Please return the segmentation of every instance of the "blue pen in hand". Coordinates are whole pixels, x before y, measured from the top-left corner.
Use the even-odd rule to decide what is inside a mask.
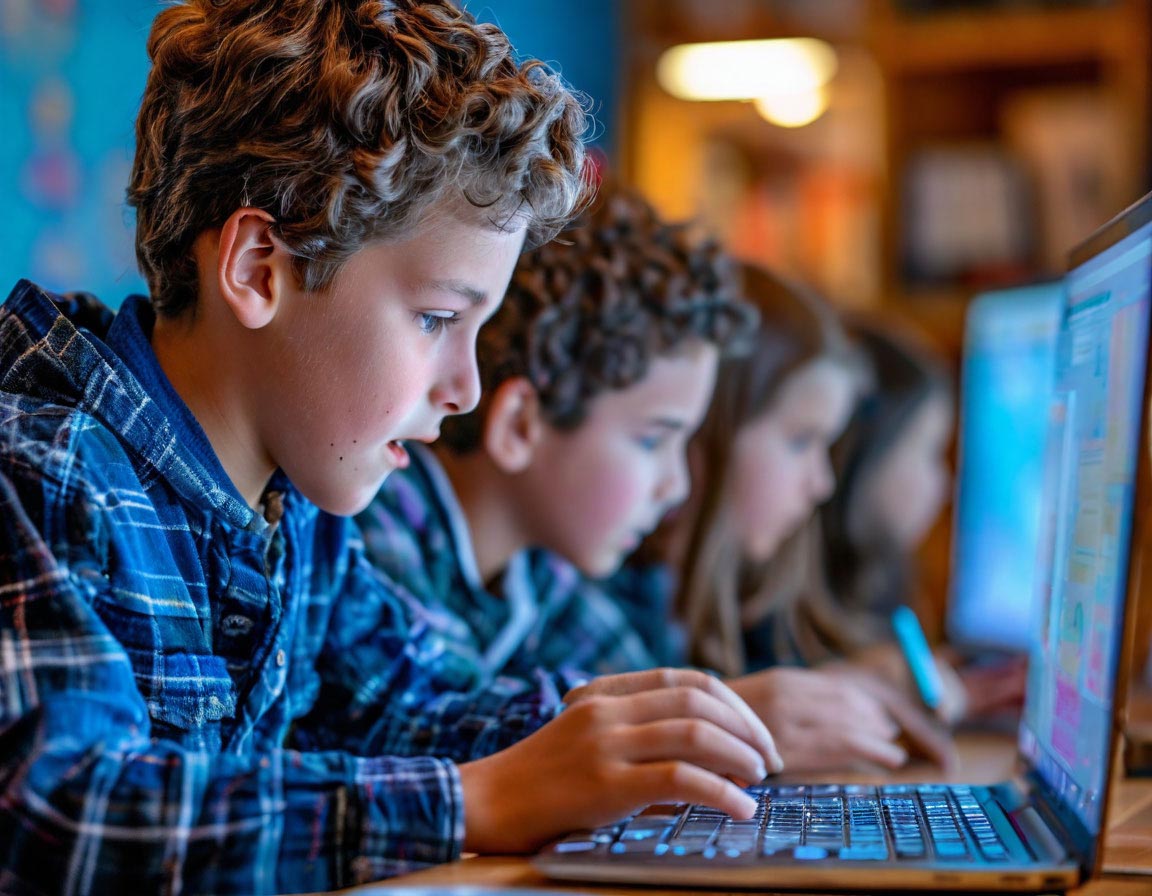
[[[943,685],[931,651],[916,614],[908,606],[899,606],[892,615],[892,623],[899,646],[910,671],[914,683],[925,706],[934,711],[938,709],[942,698]]]

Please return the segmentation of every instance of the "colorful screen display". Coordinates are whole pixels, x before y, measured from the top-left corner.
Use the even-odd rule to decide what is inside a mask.
[[[1046,472],[1050,499],[1040,543],[1052,561],[1042,565],[1038,634],[1032,646],[1028,692],[1021,734],[1021,749],[1064,803],[1092,832],[1099,831],[1127,577],[1148,338],[1150,276],[1152,261],[1152,223],[1128,235],[1070,272],[1067,279],[1068,297],[1057,356],[1056,394],[1052,409]]]

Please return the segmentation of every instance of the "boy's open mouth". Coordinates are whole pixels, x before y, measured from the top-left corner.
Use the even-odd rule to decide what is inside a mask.
[[[392,440],[386,443],[394,464],[397,469],[405,469],[409,464],[409,456],[407,451],[403,445],[399,440]]]

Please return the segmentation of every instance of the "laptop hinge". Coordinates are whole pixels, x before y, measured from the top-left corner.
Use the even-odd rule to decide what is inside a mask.
[[[1044,782],[1033,770],[1026,774],[1028,801],[1029,805],[1039,817],[1045,828],[1057,841],[1057,850],[1071,857],[1083,868],[1090,868],[1097,840],[1078,819],[1070,817],[1065,809],[1062,813]]]

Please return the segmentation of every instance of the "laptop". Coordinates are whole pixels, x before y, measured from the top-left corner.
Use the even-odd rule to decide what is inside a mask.
[[[1065,298],[1063,280],[983,293],[972,299],[966,314],[961,372],[951,578],[945,623],[949,643],[966,656],[976,659],[1025,654],[1039,621],[1035,618],[1038,552],[1040,545],[1045,450],[1055,378],[1057,341]]]
[[[533,860],[538,870],[557,879],[717,888],[754,888],[1048,891],[1068,889],[1099,870],[1103,827],[1123,696],[1126,611],[1142,590],[1141,561],[1152,527],[1152,470],[1145,410],[1152,395],[1146,383],[1152,267],[1152,197],[1151,193],[1072,252],[1057,352],[1053,421],[1048,438],[1056,491],[1054,524],[1042,531],[1038,563],[1042,625],[1031,640],[1028,688],[1018,738],[1020,773],[1016,779],[991,785],[901,784],[775,784],[769,779],[749,789],[760,805],[753,820],[737,820],[702,805],[657,806],[599,829],[574,833],[542,850]]]

